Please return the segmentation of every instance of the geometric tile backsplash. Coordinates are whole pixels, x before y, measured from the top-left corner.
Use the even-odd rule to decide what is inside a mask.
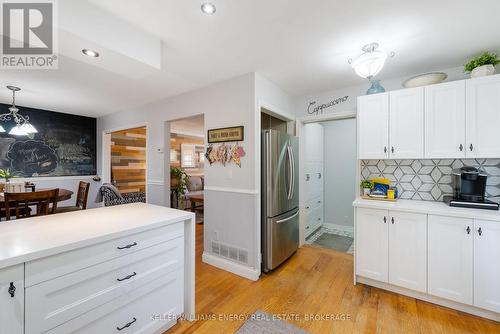
[[[368,179],[382,176],[391,180],[391,186],[397,186],[399,198],[407,199],[431,201],[442,201],[444,195],[453,195],[451,174],[453,169],[459,168],[465,165],[479,167],[488,174],[486,193],[486,197],[493,197],[500,196],[500,159],[445,159],[443,160],[361,160],[361,179]]]

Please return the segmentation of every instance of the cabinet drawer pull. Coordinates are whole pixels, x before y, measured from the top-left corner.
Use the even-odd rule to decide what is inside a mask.
[[[463,146],[464,145],[460,144],[459,149],[461,151],[463,151]]]
[[[310,174],[306,174],[306,181],[309,181],[310,179]]]
[[[10,287],[9,285],[8,293],[10,294],[11,298],[14,298],[16,289],[16,287],[15,287],[13,282],[10,282]]]
[[[479,227],[478,232],[479,236],[483,235],[482,234],[482,229],[483,228]]]
[[[384,153],[387,153],[387,148],[388,147],[384,146]]]
[[[116,327],[117,330],[120,331],[131,326],[131,325],[137,321],[138,320],[134,317],[133,316],[133,320],[126,324],[122,327]]]
[[[394,153],[395,150],[393,146],[391,148],[391,153]]]
[[[470,151],[473,151],[473,144],[471,143],[469,147]]]
[[[129,244],[125,246],[121,247],[117,247],[117,249],[121,250],[126,249],[128,249],[137,245],[137,243],[135,242],[131,243],[133,244]]]
[[[391,223],[394,224],[395,220],[394,221],[394,217],[391,218]]]
[[[318,179],[321,179],[322,178],[322,174],[321,173],[317,173]]]
[[[125,277],[120,279],[121,278],[117,278],[117,281],[121,282],[122,281],[127,280],[137,275],[136,272],[133,272],[133,274],[131,274]]]
[[[466,234],[470,234],[471,231],[470,226],[467,226],[466,232],[468,233]]]
[[[310,207],[308,206],[306,206],[306,209],[310,209]]]
[[[383,218],[383,222],[386,223],[387,221],[387,219],[385,215]]]

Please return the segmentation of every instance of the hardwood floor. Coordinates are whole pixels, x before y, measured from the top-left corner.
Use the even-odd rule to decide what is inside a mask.
[[[256,283],[203,263],[201,259],[203,248],[203,226],[198,224],[196,246],[196,311],[200,320],[193,322],[181,321],[166,333],[170,334],[185,333],[234,333],[246,320],[239,315],[247,316],[259,309],[272,314],[289,314],[287,321],[296,325],[311,333],[409,333],[500,333],[500,323],[467,314],[360,284],[353,286],[353,257],[347,254],[308,246],[302,248],[282,266],[270,275],[265,275]],[[333,317],[333,320],[326,319],[312,320],[305,319],[307,315],[321,317]],[[301,319],[294,319],[295,315]]]

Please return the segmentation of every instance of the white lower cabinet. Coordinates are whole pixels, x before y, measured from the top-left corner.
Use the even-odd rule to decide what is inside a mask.
[[[473,300],[473,226],[473,219],[429,215],[428,222],[428,293],[435,296],[444,298],[466,304],[472,304]]]
[[[24,264],[21,264],[1,269],[0,270],[0,334],[24,334]]]
[[[492,311],[500,313],[500,222],[476,220],[474,226],[474,305]]]
[[[387,210],[369,209],[357,209],[356,214],[356,225],[355,229],[356,247],[355,257],[356,265],[356,274],[368,278],[383,282],[388,282],[388,216],[389,214]]]
[[[401,212],[390,212],[389,237],[389,283],[395,285],[421,292],[427,292],[427,215]]]

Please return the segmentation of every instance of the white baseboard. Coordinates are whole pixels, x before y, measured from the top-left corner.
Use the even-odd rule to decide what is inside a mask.
[[[323,226],[328,229],[332,229],[339,230],[345,232],[354,233],[354,227],[352,226],[341,225],[329,223],[323,223]]]
[[[481,317],[496,321],[500,321],[500,314],[491,311],[460,303],[433,296],[423,293],[395,286],[388,283],[380,282],[371,279],[358,276],[355,277],[356,282],[361,283],[403,295],[422,300],[432,303]]]
[[[235,274],[253,281],[257,281],[260,276],[260,271],[254,268],[251,268],[231,261],[205,252],[203,252],[202,259],[203,262],[216,267]]]

